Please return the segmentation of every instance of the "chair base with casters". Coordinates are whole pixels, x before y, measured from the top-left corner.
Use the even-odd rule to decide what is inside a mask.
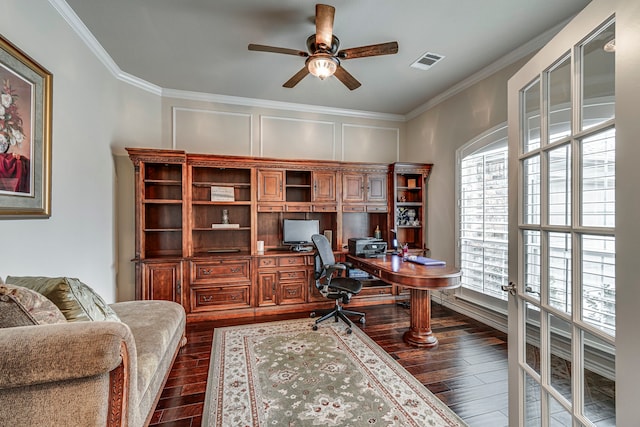
[[[335,308],[331,311],[327,313],[322,315],[320,318],[316,319],[314,324],[312,328],[314,331],[318,329],[318,324],[326,320],[334,318],[337,323],[340,319],[346,323],[348,327],[346,333],[351,334],[353,325],[351,321],[347,316],[359,316],[359,323],[364,324],[366,323],[365,314],[366,313],[349,310],[345,310],[339,303],[340,298],[335,298]],[[315,317],[315,313],[311,313],[311,317]]]
[[[316,285],[320,293],[326,298],[335,300],[335,308],[331,311],[323,315],[314,322],[313,330],[318,330],[318,324],[333,317],[336,322],[343,320],[347,325],[347,334],[352,333],[353,324],[347,316],[358,316],[361,324],[365,324],[365,314],[361,312],[346,310],[340,305],[340,301],[345,304],[349,303],[352,296],[358,294],[362,288],[362,283],[356,279],[347,277],[341,277],[351,266],[347,263],[336,263],[330,244],[324,235],[316,234],[311,239],[315,246],[317,251],[316,256]],[[311,317],[316,315],[312,312]]]

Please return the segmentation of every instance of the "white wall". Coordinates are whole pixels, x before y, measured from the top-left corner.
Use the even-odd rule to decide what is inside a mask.
[[[427,243],[433,257],[455,264],[455,153],[458,148],[487,131],[507,121],[507,79],[526,61],[523,59],[497,72],[421,114],[407,123],[406,161],[428,162],[434,164],[428,184],[428,234]]]
[[[69,25],[49,3],[42,1],[4,0],[2,8],[3,21],[1,34],[51,72],[53,76],[52,195],[51,217],[47,219],[0,219],[0,233],[3,237],[3,247],[9,248],[0,259],[0,276],[17,275],[70,276],[78,278],[91,286],[109,302],[116,301],[116,280],[117,264],[115,198],[115,167],[111,152],[127,145],[145,145],[160,140],[160,98],[117,80],[85,45]]]
[[[2,8],[2,35],[53,74],[52,194],[51,217],[47,219],[13,220],[0,219],[0,228],[4,249],[0,262],[0,273],[4,278],[8,275],[25,275],[70,276],[77,277],[94,287],[105,299],[111,301],[115,299],[114,276],[114,222],[112,209],[113,189],[113,166],[110,153],[110,144],[116,120],[117,83],[76,36],[69,26],[46,1],[3,0]]]

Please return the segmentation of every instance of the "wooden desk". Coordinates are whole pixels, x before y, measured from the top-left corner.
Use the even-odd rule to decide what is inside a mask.
[[[394,255],[389,255],[379,258],[362,258],[348,255],[347,260],[353,263],[354,267],[365,271],[388,283],[410,288],[410,328],[404,335],[404,341],[412,345],[422,347],[432,347],[438,344],[437,338],[433,335],[430,325],[430,290],[449,289],[459,287],[461,274],[460,270],[454,267],[444,266],[445,267],[424,266],[411,262],[403,261],[401,257]]]

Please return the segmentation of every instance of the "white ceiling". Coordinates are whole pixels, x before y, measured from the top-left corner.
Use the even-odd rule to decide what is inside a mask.
[[[393,41],[399,42],[399,53],[394,55],[344,60],[342,66],[363,84],[360,88],[350,91],[334,77],[322,81],[308,74],[294,89],[283,88],[282,84],[304,66],[304,58],[288,55],[249,51],[246,46],[251,43],[304,50],[307,37],[315,32],[314,20],[316,1],[301,0],[65,0],[122,71],[166,89],[178,90],[380,113],[406,115],[453,86],[579,12],[591,0],[399,0],[334,0],[325,2],[335,7],[334,33],[341,41],[341,49]],[[446,58],[426,72],[409,66],[427,51],[442,55]]]

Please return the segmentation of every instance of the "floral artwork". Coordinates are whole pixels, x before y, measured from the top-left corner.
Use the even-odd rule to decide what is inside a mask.
[[[18,95],[15,90],[12,90],[9,79],[4,79],[2,86],[2,90],[0,94],[0,153],[5,153],[11,145],[20,145],[24,139],[23,122],[18,110]]]
[[[7,40],[0,36],[0,219],[8,219],[22,217],[40,218],[50,216],[51,190],[51,166],[52,74]]]
[[[29,194],[31,189],[31,160],[32,155],[30,151],[31,145],[25,133],[25,127],[29,122],[25,123],[23,116],[30,117],[30,99],[31,85],[8,70],[0,68],[0,77],[2,84],[0,91],[0,192],[24,193]]]

